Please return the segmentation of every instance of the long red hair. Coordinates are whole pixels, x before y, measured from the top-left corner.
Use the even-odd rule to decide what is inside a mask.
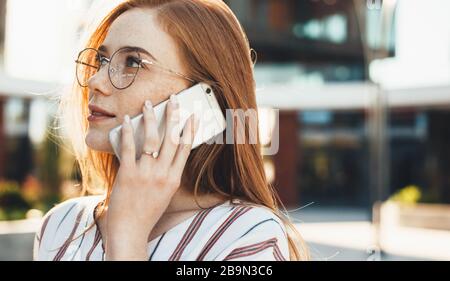
[[[235,15],[224,2],[216,0],[129,0],[120,4],[107,15],[90,37],[86,47],[97,48],[102,44],[113,21],[126,11],[135,8],[156,8],[159,25],[176,41],[184,64],[188,66],[186,75],[197,81],[205,82],[212,86],[224,114],[226,109],[257,110],[251,51],[247,37]],[[201,145],[191,152],[182,177],[182,186],[191,187],[194,194],[217,193],[231,199],[237,198],[270,208],[284,223],[287,230],[291,260],[309,260],[309,253],[300,235],[287,215],[279,210],[280,201],[274,189],[266,178],[258,135],[258,143]],[[62,101],[61,113],[65,115],[64,119],[71,124],[69,136],[81,171],[83,190],[92,192],[92,187],[105,186],[107,193],[106,206],[119,165],[118,159],[112,154],[91,150],[84,141],[88,126],[86,119],[87,114],[88,92],[86,88],[82,88],[75,84],[73,93]],[[238,118],[237,122],[245,123],[245,116],[243,121]]]

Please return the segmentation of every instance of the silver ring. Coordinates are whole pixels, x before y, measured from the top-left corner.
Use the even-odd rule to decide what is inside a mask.
[[[152,157],[155,159],[159,156],[159,152],[157,151],[151,152],[147,151],[144,151],[143,153]]]

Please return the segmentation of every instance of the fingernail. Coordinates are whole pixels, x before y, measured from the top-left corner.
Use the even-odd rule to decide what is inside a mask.
[[[193,129],[195,129],[198,119],[197,119],[195,114],[192,114],[189,119],[189,123],[190,122]]]
[[[199,125],[200,121],[200,120],[195,114],[194,118],[194,122],[196,130],[197,129]]]
[[[125,115],[124,118],[125,123],[129,124],[130,123],[130,119],[129,115]]]
[[[152,108],[152,104],[150,100],[146,100],[145,103],[146,110],[147,109],[151,109]]]

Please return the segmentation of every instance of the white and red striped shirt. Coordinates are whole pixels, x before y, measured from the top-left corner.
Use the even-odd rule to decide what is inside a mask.
[[[230,260],[279,261],[289,260],[288,242],[284,225],[281,220],[269,209],[263,206],[238,201],[228,201],[210,208],[199,211],[194,215],[178,224],[159,236],[148,242],[147,249],[149,260],[171,260],[198,261],[207,260],[212,261]],[[35,237],[33,254],[34,260],[104,260],[104,251],[100,232],[95,225],[82,235],[83,231],[93,223],[95,208],[105,195],[95,195],[70,199],[52,208],[44,217],[40,228]]]

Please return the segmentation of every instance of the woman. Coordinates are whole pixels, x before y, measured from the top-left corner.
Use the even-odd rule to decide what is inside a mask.
[[[100,24],[77,59],[77,82],[74,93],[61,102],[61,112],[70,126],[69,135],[82,175],[83,187],[88,190],[100,186],[105,187],[106,193],[70,199],[56,206],[46,214],[35,239],[34,258],[38,260],[294,260],[307,259],[307,253],[293,225],[278,209],[275,192],[265,178],[259,143],[229,144],[203,144],[191,151],[191,143],[198,124],[192,116],[185,125],[181,137],[169,138],[167,133],[178,125],[178,106],[175,94],[199,82],[211,85],[222,109],[256,109],[255,92],[251,54],[247,38],[233,13],[221,0],[130,0],[117,6]],[[135,158],[135,144],[129,118],[143,112],[145,121],[145,139],[142,156]],[[166,118],[166,136],[159,136],[152,106],[168,99]],[[108,138],[109,130],[123,124],[120,161],[114,154]]]

